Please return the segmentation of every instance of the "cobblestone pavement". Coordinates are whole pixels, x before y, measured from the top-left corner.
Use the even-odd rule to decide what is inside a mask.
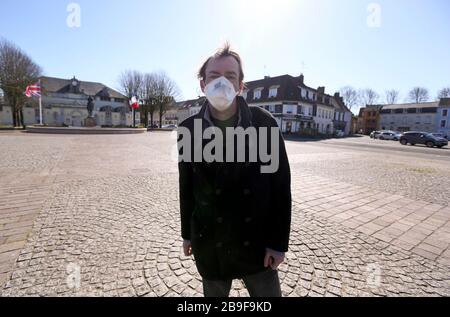
[[[169,133],[153,133],[131,136],[44,136],[13,133],[0,135],[0,256],[1,296],[101,296],[202,296],[201,279],[191,258],[182,255],[179,223],[177,173],[176,165],[170,159],[172,148]],[[280,267],[283,295],[291,296],[450,296],[449,252],[450,230],[448,201],[433,202],[428,196],[408,195],[408,191],[396,191],[406,179],[416,181],[415,186],[421,188],[428,174],[423,173],[405,178],[386,180],[382,169],[386,164],[385,155],[390,155],[395,162],[408,161],[410,155],[361,151],[356,147],[344,147],[326,142],[309,143],[287,142],[293,176],[293,195],[294,199],[291,243],[286,262]],[[423,157],[410,164],[413,169],[434,168],[438,174],[448,172],[450,164],[423,153]],[[233,282],[232,296],[249,296],[242,283],[237,280]],[[368,158],[379,167],[365,169],[349,168]],[[391,184],[383,189],[379,181]],[[406,173],[414,175],[415,171],[406,169]],[[378,181],[366,182],[371,176]],[[341,168],[347,168],[348,178]],[[439,177],[438,182],[447,181]]]
[[[370,187],[385,192],[398,194],[416,200],[422,200],[447,206],[450,198],[450,149],[431,149],[418,146],[414,147],[406,147],[392,141],[373,140],[366,138],[349,141],[345,139],[321,142],[322,145],[329,144],[336,148],[322,147],[319,153],[317,146],[302,147],[305,152],[295,154],[291,159],[301,164],[301,174],[305,173],[323,176],[335,180]],[[361,148],[362,145],[369,146],[369,149]],[[355,146],[359,151],[355,152]],[[336,149],[341,150],[336,153]],[[334,158],[332,163],[329,161]]]

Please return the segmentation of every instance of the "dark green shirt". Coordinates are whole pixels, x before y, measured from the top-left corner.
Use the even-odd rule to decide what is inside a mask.
[[[226,132],[226,128],[229,127],[235,127],[235,124],[236,126],[238,116],[236,112],[236,114],[226,120],[220,120],[213,118],[212,119],[213,122],[216,127],[220,128],[223,134],[223,135],[225,139]]]

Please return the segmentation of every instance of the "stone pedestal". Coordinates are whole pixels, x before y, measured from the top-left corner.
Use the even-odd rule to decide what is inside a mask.
[[[85,125],[83,126],[88,127],[96,127],[97,125],[96,120],[92,117],[87,117],[85,120]]]

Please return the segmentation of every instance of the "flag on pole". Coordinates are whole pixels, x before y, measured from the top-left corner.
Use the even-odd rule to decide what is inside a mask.
[[[37,84],[27,86],[26,89],[25,95],[29,98],[33,97],[31,96],[41,97],[41,89],[39,81]]]
[[[139,108],[139,104],[137,99],[134,95],[131,99],[130,104],[133,109],[137,109]]]

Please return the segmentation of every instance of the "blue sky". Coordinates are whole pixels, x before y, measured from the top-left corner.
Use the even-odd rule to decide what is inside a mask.
[[[199,93],[196,71],[205,57],[211,54],[227,39],[243,56],[246,80],[256,80],[266,75],[275,76],[285,74],[298,75],[304,72],[306,84],[313,87],[326,86],[326,92],[332,93],[347,85],[362,88],[371,87],[383,96],[385,89],[400,89],[402,102],[410,88],[418,85],[427,87],[434,99],[438,90],[450,84],[450,2],[446,0],[391,0],[375,1],[353,0],[207,0],[176,0],[160,1],[138,0],[76,0],[72,1],[50,0],[33,1],[19,0],[0,0],[0,35],[17,44],[43,67],[45,75],[66,78],[70,78],[74,75],[81,80],[102,82],[116,89],[119,73],[126,69],[135,69],[145,72],[164,70],[177,82],[184,99],[196,97]],[[79,4],[81,11],[81,28],[67,27],[67,5],[72,2]],[[379,3],[381,22],[380,27],[369,27],[367,19],[373,16],[368,10],[369,3]]]

